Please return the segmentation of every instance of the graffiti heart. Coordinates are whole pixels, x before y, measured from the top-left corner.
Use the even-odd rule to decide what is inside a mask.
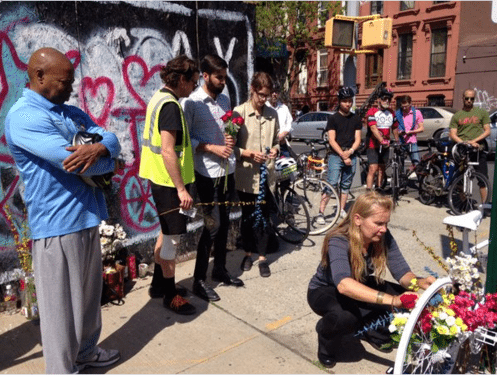
[[[113,83],[111,79],[107,77],[100,77],[94,80],[89,77],[85,77],[81,82],[81,100],[84,111],[88,113],[93,121],[102,127],[106,128],[107,121],[109,116],[114,98],[115,92]],[[104,103],[100,116],[96,116],[93,109],[98,108],[102,103]]]

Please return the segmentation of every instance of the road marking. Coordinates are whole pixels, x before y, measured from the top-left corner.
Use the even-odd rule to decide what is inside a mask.
[[[292,318],[289,316],[287,316],[277,321],[267,324],[266,325],[266,329],[268,329],[270,331],[274,330],[282,326],[290,321],[291,321]]]

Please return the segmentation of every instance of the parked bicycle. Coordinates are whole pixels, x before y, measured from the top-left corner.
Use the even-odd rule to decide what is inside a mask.
[[[340,213],[340,196],[334,187],[326,181],[327,167],[327,157],[329,153],[328,143],[324,141],[316,142],[325,146],[321,149],[317,150],[313,141],[307,142],[311,147],[311,151],[306,153],[301,154],[298,158],[299,172],[299,179],[296,180],[293,185],[294,190],[304,199],[310,214],[311,226],[309,234],[314,235],[322,234],[328,230],[338,221]],[[319,157],[319,151],[325,151],[325,157]],[[318,215],[322,213],[323,217]]]
[[[270,207],[270,217],[271,225],[280,238],[288,242],[294,244],[302,243],[308,236],[310,232],[310,215],[304,200],[291,186],[293,181],[297,175],[297,162],[292,158],[281,158],[276,161],[276,187],[274,193],[269,190],[270,196],[268,199]]]

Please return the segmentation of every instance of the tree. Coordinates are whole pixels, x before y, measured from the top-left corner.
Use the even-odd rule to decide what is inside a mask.
[[[342,13],[341,1],[259,1],[254,3],[256,7],[256,44],[271,54],[280,50],[282,46],[288,46],[289,54],[286,62],[282,62],[280,57],[270,57],[272,65],[283,65],[285,69],[276,72],[276,80],[287,88],[282,88],[282,95],[286,101],[290,91],[298,77],[301,69],[301,63],[307,60],[310,51],[316,51],[324,46],[324,40],[318,33],[318,20],[320,25],[324,26],[327,19]]]

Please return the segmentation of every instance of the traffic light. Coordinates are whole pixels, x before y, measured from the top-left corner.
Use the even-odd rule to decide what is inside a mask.
[[[362,41],[361,48],[387,48],[391,46],[392,36],[392,19],[388,18],[383,18],[374,20],[367,21],[362,24],[363,29],[362,32]]]
[[[325,40],[324,44],[326,47],[353,48],[355,31],[355,21],[351,20],[345,20],[334,18],[330,18],[332,19],[327,20],[325,27]]]

